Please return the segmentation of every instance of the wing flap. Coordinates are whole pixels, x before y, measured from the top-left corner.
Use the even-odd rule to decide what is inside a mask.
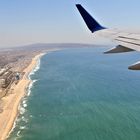
[[[103,53],[106,53],[104,54],[115,53],[121,53],[135,51],[132,49],[128,48],[121,45],[118,45],[118,46],[109,50]]]
[[[137,62],[132,65],[128,67],[128,69],[133,70],[140,70],[140,61]]]

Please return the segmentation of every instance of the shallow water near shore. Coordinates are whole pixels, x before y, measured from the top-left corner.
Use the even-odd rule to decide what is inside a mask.
[[[126,68],[139,59],[139,53],[134,52],[132,53],[109,55],[102,54],[107,48],[87,48],[67,49],[50,53],[42,57],[38,64],[38,71],[34,71],[30,76],[33,82],[28,91],[27,95],[21,103],[20,110],[20,114],[16,121],[15,127],[8,140],[84,140],[140,140],[140,91],[139,93],[140,85],[140,71],[131,71]]]

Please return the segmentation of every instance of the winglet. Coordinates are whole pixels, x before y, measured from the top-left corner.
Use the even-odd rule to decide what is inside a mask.
[[[87,26],[92,33],[103,29],[107,29],[106,28],[101,26],[87,11],[79,4],[76,4],[76,6],[84,20]]]

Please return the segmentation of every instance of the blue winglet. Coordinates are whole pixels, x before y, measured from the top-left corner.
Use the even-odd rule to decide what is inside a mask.
[[[76,6],[84,20],[87,26],[92,33],[103,29],[107,29],[106,28],[101,26],[87,11],[79,4],[76,4]]]

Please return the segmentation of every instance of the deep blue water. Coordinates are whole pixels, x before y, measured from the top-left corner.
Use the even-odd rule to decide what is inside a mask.
[[[135,52],[122,54],[106,55],[102,53],[106,48],[78,48],[76,49],[68,49],[49,53],[41,58],[40,69],[35,74],[30,76],[34,83],[31,89],[30,96],[25,97],[21,104],[20,114],[16,122],[16,126],[10,136],[9,140],[17,139],[22,140],[139,140],[140,138],[140,71],[131,71],[126,68],[135,62],[139,59],[139,54]]]

